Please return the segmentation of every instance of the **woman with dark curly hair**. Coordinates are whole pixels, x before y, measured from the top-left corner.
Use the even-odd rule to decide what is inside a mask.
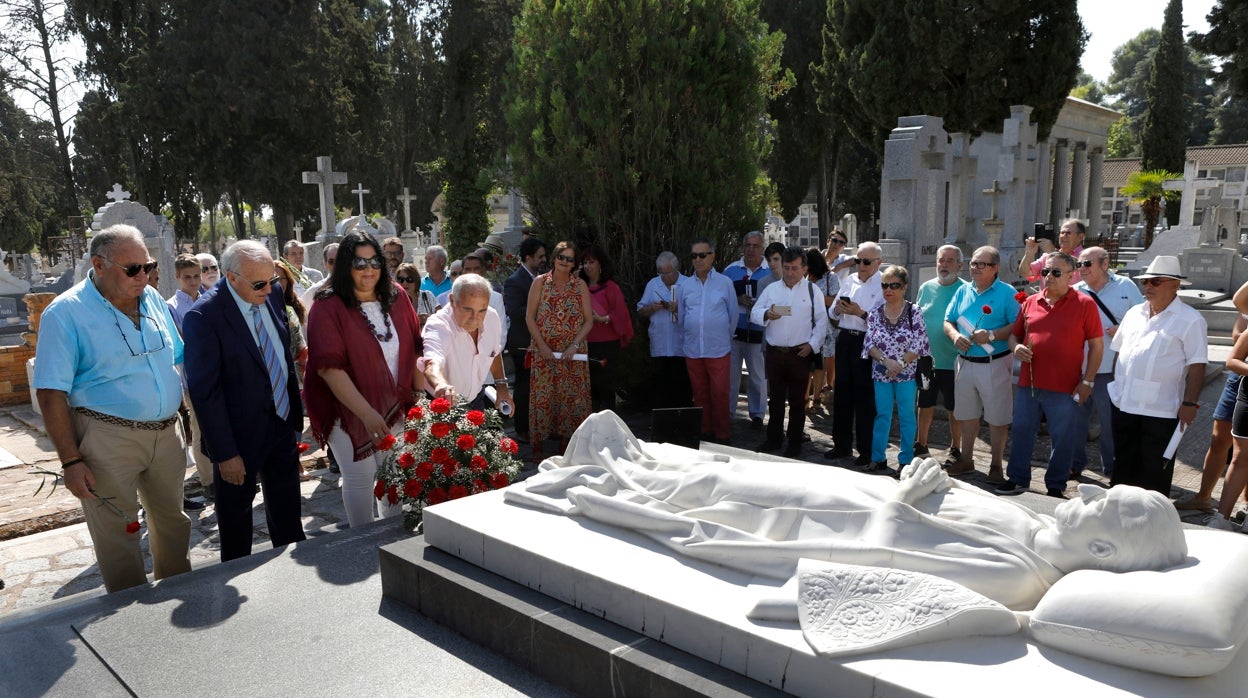
[[[372,521],[375,472],[383,453],[379,448],[389,434],[402,429],[406,412],[425,385],[415,363],[423,348],[418,317],[408,296],[391,278],[380,244],[368,233],[352,232],[341,241],[329,285],[318,293],[308,323],[309,360],[305,376],[305,400],[315,439],[332,447],[341,468],[343,501],[349,524],[354,527]],[[400,514],[383,498],[378,504],[382,517]]]
[[[620,288],[613,280],[613,265],[603,249],[596,245],[588,245],[581,254],[580,275],[590,290],[593,324],[588,336],[588,348],[592,410],[615,409],[615,382],[614,375],[620,349],[628,344],[634,334],[631,317],[627,303]]]

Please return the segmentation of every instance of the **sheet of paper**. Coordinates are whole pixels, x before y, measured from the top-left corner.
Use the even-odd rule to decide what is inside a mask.
[[[962,329],[968,337],[976,331],[975,326],[964,317],[959,317],[957,323],[960,329]],[[991,344],[986,343],[978,345],[989,357],[993,355],[993,348]]]
[[[1176,428],[1163,454],[1163,458],[1167,460],[1173,458],[1183,434],[1183,428],[1181,422]]]

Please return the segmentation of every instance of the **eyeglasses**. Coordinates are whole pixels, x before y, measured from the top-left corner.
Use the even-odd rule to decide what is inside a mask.
[[[1152,278],[1139,279],[1140,282],[1146,285],[1155,287],[1161,285],[1165,282],[1172,280],[1173,279],[1162,277],[1150,277]]]
[[[396,276],[396,281],[401,284],[416,283],[416,279],[413,277],[404,275]]]
[[[905,287],[905,284],[901,282],[881,282],[881,289],[894,290],[899,290]]]
[[[138,275],[140,271],[149,274],[158,267],[158,263],[154,261],[143,263],[136,263],[124,265],[119,264],[107,258],[101,257],[105,262],[111,265],[121,268],[124,272],[126,276],[132,278]]]
[[[1076,269],[1081,268],[1089,268],[1093,266],[1094,262],[1090,260],[1084,260],[1082,261],[1077,261],[1075,265]]]
[[[362,271],[370,267],[374,270],[380,270],[384,262],[380,257],[375,256],[370,258],[356,257],[352,260],[352,268],[357,271]]]
[[[972,261],[969,265],[972,269],[980,269],[997,266],[996,263]]]
[[[853,261],[860,265],[867,266],[879,261],[879,259],[856,258]]]
[[[556,256],[555,260],[566,262],[570,264],[575,264],[575,256],[574,256],[560,254]]]
[[[1040,270],[1040,274],[1045,277],[1052,276],[1055,278],[1059,278],[1065,273],[1064,270],[1053,268],[1045,268]]]
[[[140,314],[139,329],[140,335],[142,335],[142,320],[145,319],[152,323],[158,329],[157,334],[159,337],[161,344],[158,348],[136,353],[129,343],[128,338],[117,319],[117,312],[114,310],[113,314],[114,323],[122,337],[132,357],[140,357],[157,353],[165,349],[164,332],[159,331],[159,327],[154,319],[146,315]]]
[[[829,244],[841,245],[843,246],[847,244],[846,240],[835,238],[829,238]]]
[[[692,252],[690,256],[692,260],[693,259],[704,259],[714,254],[713,252]]]
[[[275,274],[273,277],[267,280],[247,282],[253,291],[258,291],[268,286],[274,285],[280,282],[281,278]]]
[[[219,270],[217,265],[211,265],[209,266],[201,266],[201,273],[207,273],[211,271],[215,272]]]

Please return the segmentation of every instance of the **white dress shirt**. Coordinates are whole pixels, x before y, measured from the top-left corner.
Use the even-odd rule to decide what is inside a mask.
[[[850,273],[842,284],[838,297],[849,297],[850,301],[857,304],[864,313],[869,313],[884,303],[881,284],[881,273],[877,271],[865,281],[861,280],[858,273]],[[862,316],[852,315],[840,315],[836,310],[839,303],[835,302],[827,308],[829,317],[839,320],[839,329],[865,332],[867,327],[866,319]]]
[[[777,347],[794,347],[806,343],[816,351],[821,347],[825,337],[828,318],[824,311],[823,294],[812,286],[808,279],[802,278],[790,289],[783,281],[765,286],[751,311],[751,322],[765,326],[766,345]],[[791,308],[790,315],[771,320],[765,319],[766,311],[775,306],[787,306]]]
[[[424,361],[435,360],[441,369],[442,375],[455,389],[459,395],[470,401],[476,398],[490,373],[494,359],[502,353],[502,327],[498,312],[492,307],[487,309],[486,317],[475,342],[471,334],[462,329],[455,320],[451,306],[447,306],[432,314],[422,330],[424,345],[423,357],[418,364],[419,370],[424,370]]]
[[[1122,319],[1110,346],[1119,353],[1113,381],[1107,386],[1111,401],[1121,410],[1131,414],[1172,419],[1178,414],[1186,385],[1186,373],[1188,365],[1208,363],[1207,326],[1203,317],[1177,297],[1164,311],[1150,318],[1150,305],[1146,302],[1132,307]]]

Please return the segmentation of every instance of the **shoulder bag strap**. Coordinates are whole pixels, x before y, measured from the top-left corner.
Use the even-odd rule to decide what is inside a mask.
[[[1120,323],[1116,317],[1103,302],[1096,293],[1089,288],[1084,292],[1091,297],[1110,320],[1112,326],[1116,326]]]

